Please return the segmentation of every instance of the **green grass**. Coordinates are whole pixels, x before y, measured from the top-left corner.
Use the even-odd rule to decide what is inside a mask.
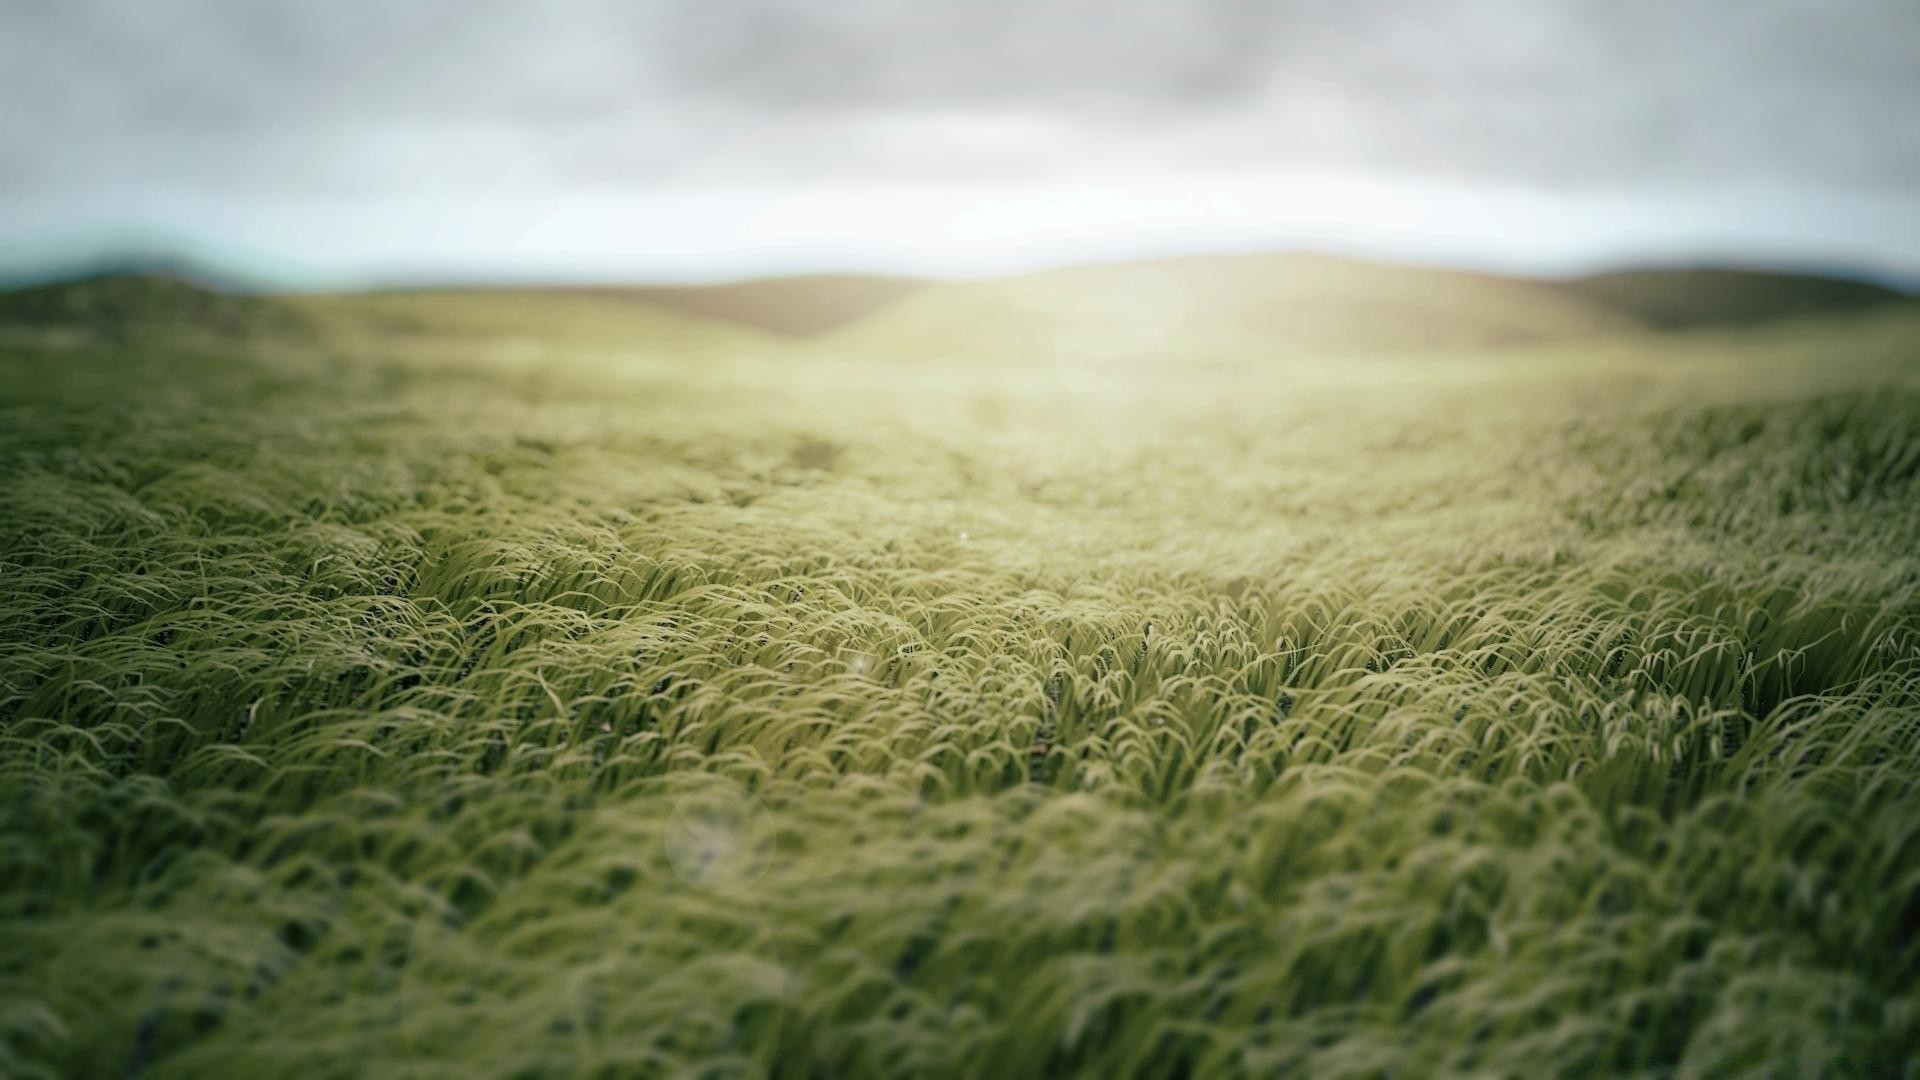
[[[153,317],[16,320],[0,349],[0,1075],[210,1076],[887,1075],[1591,1075],[1596,1072],[1914,1073],[1920,1026],[1920,321],[1907,308],[1668,335],[1478,285],[1417,313],[1426,347],[1373,333],[1329,345],[1327,318],[1291,339],[1258,294],[1177,305],[1213,322],[1163,321],[1124,275],[1058,276],[1036,314],[1003,318],[1006,284],[924,288],[853,325],[794,340],[610,296],[498,294],[299,298],[222,307],[219,325]]]

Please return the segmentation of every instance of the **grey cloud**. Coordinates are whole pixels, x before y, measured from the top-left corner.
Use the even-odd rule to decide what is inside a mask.
[[[1004,179],[1123,170],[1168,174],[1186,169],[1343,170],[1502,186],[1645,190],[1755,183],[1806,190],[1814,200],[1860,190],[1920,197],[1920,5],[1902,0],[571,0],[18,0],[0,12],[0,196],[56,203],[65,189],[137,194],[158,187],[268,201],[288,194],[348,198],[464,189],[569,190]]]
[[[677,81],[698,93],[775,108],[874,105],[1126,104],[1207,103],[1248,93],[1265,75],[1288,16],[1280,5],[1218,2],[1166,3],[1159,0],[977,0],[971,3],[902,3],[895,0],[858,0],[830,5],[797,0],[752,0],[738,5],[674,2],[656,7],[650,29],[655,40],[672,43],[660,56]]]

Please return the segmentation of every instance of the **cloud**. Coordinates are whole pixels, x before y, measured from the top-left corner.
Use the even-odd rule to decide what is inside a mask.
[[[13,6],[0,23],[0,197],[40,207],[144,205],[179,195],[256,201],[479,198],[498,192],[563,200],[583,192],[668,193],[731,186],[1039,183],[1228,173],[1345,173],[1501,189],[1698,194],[1728,187],[1794,190],[1811,204],[1856,196],[1919,200],[1920,9],[1909,0],[1188,0],[417,0],[66,0]]]

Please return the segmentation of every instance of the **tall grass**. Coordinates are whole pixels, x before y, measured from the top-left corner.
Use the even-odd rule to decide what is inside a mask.
[[[1431,357],[1267,358],[1257,347],[1141,368],[1091,394],[985,329],[964,353],[912,357],[657,331],[528,308],[472,334],[437,299],[403,332],[345,301],[309,301],[301,334],[214,337],[177,329],[10,341],[0,367],[0,1065],[6,1075],[586,1075],[1494,1074],[1914,1069],[1920,979],[1920,326],[1879,316],[1757,335],[1684,335]]]

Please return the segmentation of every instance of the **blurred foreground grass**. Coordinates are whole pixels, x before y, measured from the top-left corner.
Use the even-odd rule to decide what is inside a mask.
[[[928,287],[815,337],[785,338],[612,294],[436,294],[163,302],[103,324],[85,304],[41,304],[0,337],[0,1069],[10,1076],[1152,1074],[1586,1074],[1672,1067],[1913,1071],[1920,996],[1920,322],[1907,308],[1663,332],[1576,299],[1442,278],[1337,283],[1286,307],[1187,270],[1161,280],[1070,273],[1024,285]]]

